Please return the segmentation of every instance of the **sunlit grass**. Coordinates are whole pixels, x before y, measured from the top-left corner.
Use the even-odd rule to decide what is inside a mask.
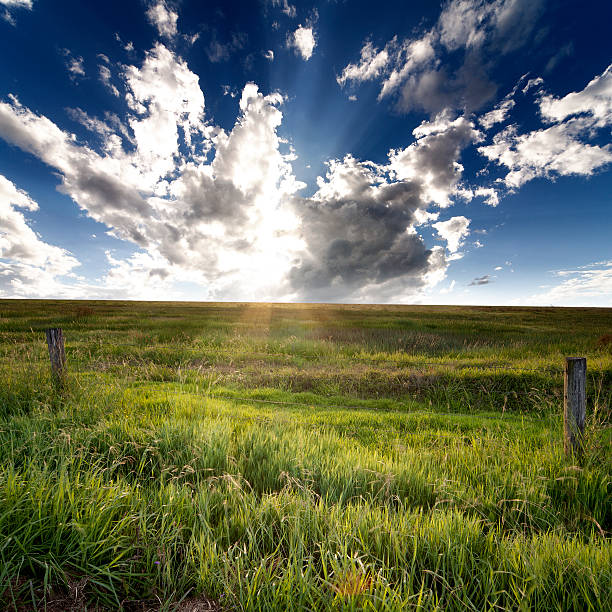
[[[609,347],[597,342],[612,326],[611,311],[513,310],[247,305],[91,304],[0,302],[0,578],[2,605],[43,606],[50,593],[81,579],[88,599],[113,610],[136,601],[178,602],[184,595],[203,592],[227,609],[480,610],[493,609],[612,610],[610,402],[612,363]],[[590,375],[587,450],[581,463],[563,456],[560,371],[565,354],[587,355]],[[50,324],[64,326],[70,370],[69,387],[62,397],[52,391],[42,328]]]

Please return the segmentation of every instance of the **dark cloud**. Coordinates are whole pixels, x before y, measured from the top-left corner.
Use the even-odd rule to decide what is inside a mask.
[[[302,223],[302,236],[307,245],[307,251],[289,273],[290,284],[300,295],[334,299],[371,284],[379,284],[402,277],[410,277],[415,285],[423,284],[422,277],[429,269],[431,251],[427,249],[421,237],[408,231],[414,222],[414,213],[421,205],[421,188],[416,182],[401,182],[367,189],[357,185],[349,196],[323,200],[309,199],[296,201],[296,207]]]
[[[470,284],[469,282],[469,286],[479,286],[489,284],[494,281],[490,275],[485,275],[481,277],[476,277]]]
[[[490,80],[478,54],[470,54],[456,73],[452,74],[446,66],[436,69],[426,70],[412,75],[403,85],[397,105],[398,109],[403,112],[408,112],[414,109],[424,110],[429,113],[436,114],[446,109],[461,109],[468,113],[479,109],[488,101],[492,99],[497,90],[497,86]]]
[[[247,42],[247,35],[242,32],[233,32],[226,42],[219,42],[216,31],[213,31],[212,38],[206,49],[207,56],[211,62],[215,63],[227,61],[233,53],[244,48]]]
[[[479,109],[495,95],[497,86],[490,77],[502,56],[516,50],[527,43],[543,11],[543,0],[453,0],[445,3],[436,25],[418,37],[398,41],[397,36],[390,40],[381,52],[367,40],[362,47],[360,63],[346,66],[337,80],[343,87],[348,81],[359,82],[376,79],[382,79],[381,99],[391,94],[396,96],[396,107],[401,113],[419,109],[435,115],[445,110],[471,113]]]

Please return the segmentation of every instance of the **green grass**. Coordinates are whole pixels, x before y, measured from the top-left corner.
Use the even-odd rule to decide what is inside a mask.
[[[224,610],[612,610],[612,437],[610,427],[612,310],[220,304],[0,301],[0,605],[7,609],[41,609],[80,584],[89,609],[173,609],[181,599],[204,594]],[[587,356],[589,370],[586,451],[580,460],[563,456],[561,409],[563,358],[570,355]],[[64,328],[69,368],[68,388],[61,394],[52,389],[43,330],[50,325]]]

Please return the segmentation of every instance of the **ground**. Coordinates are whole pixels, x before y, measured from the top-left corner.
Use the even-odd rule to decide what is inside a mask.
[[[0,305],[0,597],[6,609],[124,610],[473,609],[612,610],[611,481],[612,309],[499,308],[33,301],[4,300]],[[588,357],[588,418],[583,457],[565,457],[562,437],[563,367],[565,356]],[[65,330],[68,372],[63,386],[52,384],[43,329],[53,326]]]

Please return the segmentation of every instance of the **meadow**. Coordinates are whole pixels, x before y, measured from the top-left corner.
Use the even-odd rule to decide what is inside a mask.
[[[612,309],[102,302],[0,300],[0,608],[19,610],[612,610]],[[587,422],[583,457],[566,457],[563,450],[563,365],[565,356],[588,357]],[[44,328],[63,327],[69,375],[61,390],[52,385]]]

